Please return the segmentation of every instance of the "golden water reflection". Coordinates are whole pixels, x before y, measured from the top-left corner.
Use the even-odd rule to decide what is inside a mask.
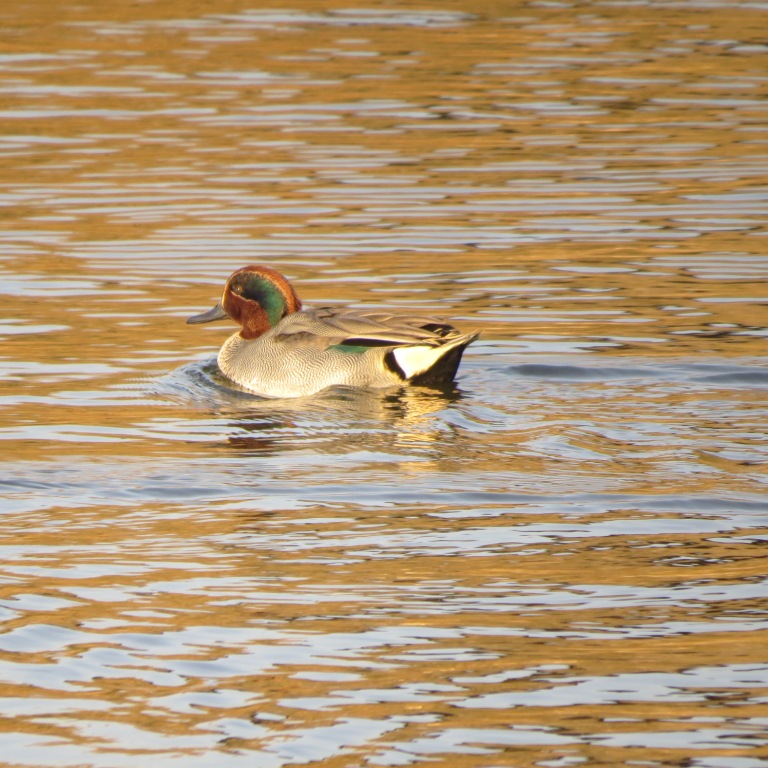
[[[757,2],[542,2],[343,5],[215,3],[78,4],[44,1],[0,7],[0,436],[3,445],[0,616],[0,743],[9,766],[133,766],[146,759],[185,766],[393,766],[431,762],[454,766],[690,765],[699,768],[755,768],[768,762],[765,545],[767,325],[765,9]],[[304,301],[424,309],[483,333],[466,355],[456,391],[330,392],[305,401],[262,401],[226,386],[211,360],[230,328],[190,329],[182,320],[214,299],[234,267],[264,262],[288,274]]]

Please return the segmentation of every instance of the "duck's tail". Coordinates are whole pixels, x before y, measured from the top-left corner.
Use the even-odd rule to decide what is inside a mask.
[[[479,331],[441,339],[437,345],[413,345],[397,347],[391,353],[406,382],[419,386],[436,387],[444,386],[453,382],[465,348],[479,336]]]

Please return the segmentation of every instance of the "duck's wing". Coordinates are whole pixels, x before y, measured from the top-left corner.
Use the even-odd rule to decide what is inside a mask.
[[[360,346],[391,346],[415,344],[435,345],[458,332],[451,326],[435,318],[351,310],[345,308],[323,307],[316,309],[293,313],[282,320],[274,329],[276,341],[311,343],[317,346],[353,345]]]

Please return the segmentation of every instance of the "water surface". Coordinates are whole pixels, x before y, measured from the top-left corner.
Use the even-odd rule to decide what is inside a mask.
[[[217,3],[80,4],[43,1],[0,8],[0,420],[3,467],[0,504],[0,742],[7,765],[116,768],[150,760],[160,766],[521,766],[630,765],[750,768],[768,764],[767,410],[768,198],[765,2],[538,2],[344,5]],[[186,327],[184,317],[211,306],[232,269],[263,262],[288,274],[306,304],[340,303],[437,313],[483,335],[466,353],[456,392],[332,390],[304,400],[264,401],[229,388],[215,370],[215,352],[232,327]]]

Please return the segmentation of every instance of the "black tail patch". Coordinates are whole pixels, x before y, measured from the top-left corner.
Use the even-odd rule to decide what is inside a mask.
[[[421,326],[420,327],[434,334],[439,337],[445,337],[456,330],[454,327],[448,324],[440,323],[428,323]]]

